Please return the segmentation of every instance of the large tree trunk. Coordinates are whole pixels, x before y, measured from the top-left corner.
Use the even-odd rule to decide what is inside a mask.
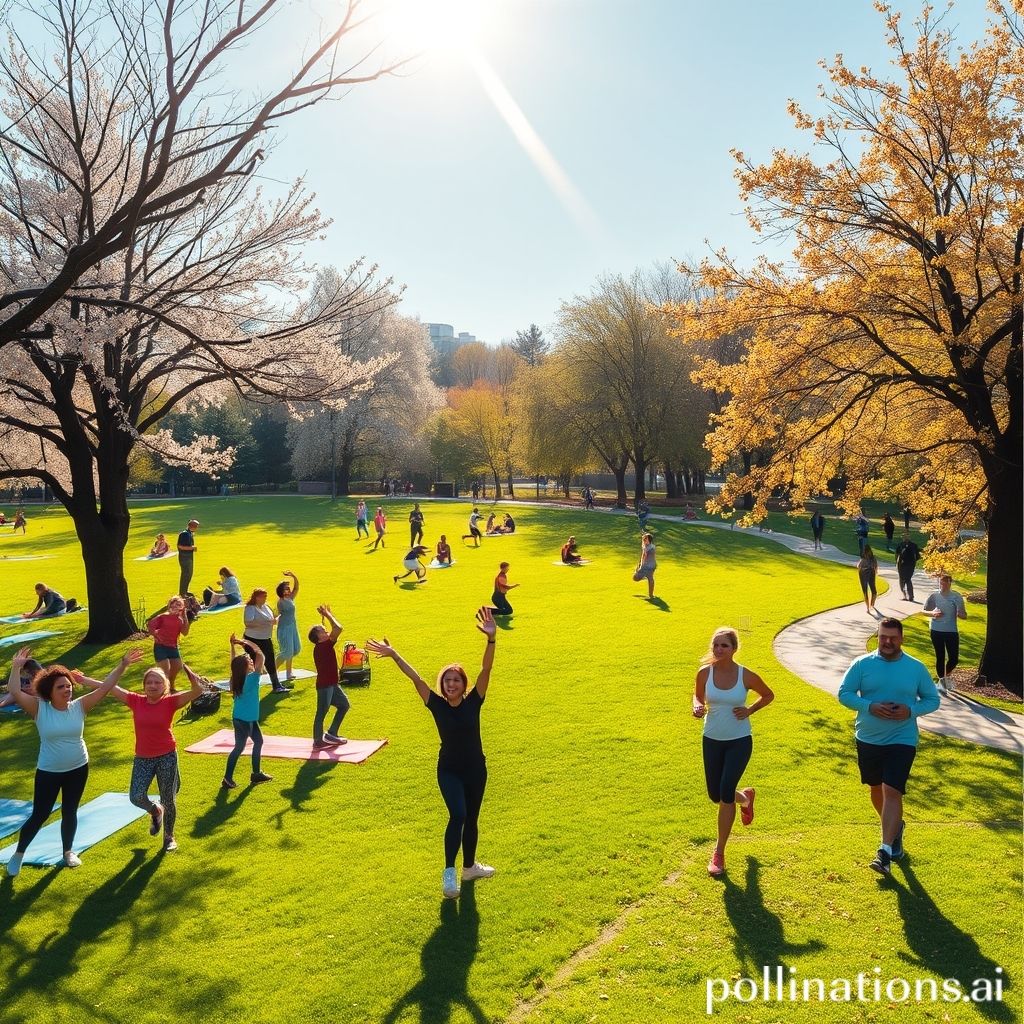
[[[647,461],[644,450],[641,448],[634,453],[633,457],[633,461],[635,472],[635,492],[634,499],[636,503],[645,498],[646,494],[646,489],[645,484],[647,468]]]
[[[1024,541],[1022,537],[1022,477],[1018,451],[1016,458],[1010,453],[1005,461],[992,458],[990,466],[986,466],[989,487],[990,511],[988,527],[987,580],[987,631],[979,672],[991,682],[998,682],[1019,696],[1024,690],[1024,662],[1022,658],[1024,639],[1022,568],[1024,561]]]
[[[666,463],[663,470],[666,483],[666,495],[667,499],[673,499],[679,496],[676,481],[676,475],[670,463]]]

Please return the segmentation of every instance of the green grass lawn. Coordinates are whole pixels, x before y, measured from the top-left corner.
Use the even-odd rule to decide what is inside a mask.
[[[374,553],[355,539],[353,503],[314,498],[230,498],[134,505],[130,555],[145,553],[158,529],[172,538],[192,514],[200,520],[195,584],[201,589],[227,563],[248,589],[275,586],[285,568],[298,573],[300,634],[313,624],[317,602],[330,602],[353,640],[384,634],[428,680],[450,659],[476,669],[484,646],[472,613],[488,600],[499,560],[509,560],[515,616],[499,633],[496,663],[482,720],[490,779],[481,820],[480,858],[498,867],[496,879],[468,885],[459,903],[440,900],[444,809],[434,781],[437,733],[409,683],[390,662],[374,662],[372,686],[350,691],[349,737],[388,737],[389,745],[362,767],[267,760],[273,783],[228,794],[218,789],[224,758],[182,754],[177,854],[160,855],[142,820],[87,851],[79,871],[25,868],[17,879],[0,881],[0,957],[5,1021],[228,1022],[680,1022],[704,1017],[707,978],[759,977],[763,965],[793,967],[798,978],[850,979],[879,967],[882,979],[1004,977],[1004,1004],[726,1003],[714,1015],[734,1022],[1020,1019],[1020,758],[925,734],[908,794],[907,863],[886,883],[867,869],[879,829],[854,765],[851,715],[831,697],[785,672],[772,657],[772,637],[792,620],[851,600],[849,569],[800,557],[756,535],[655,523],[658,546],[657,604],[630,578],[639,549],[635,519],[548,509],[517,509],[518,534],[462,547],[468,504],[425,504],[427,542],[446,532],[458,563],[418,587],[392,584],[406,550],[409,502],[395,499],[388,547]],[[758,787],[758,820],[729,844],[727,882],[707,878],[715,818],[703,789],[699,725],[688,713],[694,674],[714,628],[724,623],[742,630],[741,659],[776,689],[777,702],[754,720],[755,753],[745,780]],[[0,539],[0,555],[53,554],[49,561],[0,561],[4,613],[31,608],[34,581],[82,598],[84,583],[77,543],[62,512],[32,514],[27,538]],[[128,788],[133,736],[127,709],[108,699],[89,718],[90,778],[86,798]],[[0,796],[29,798],[38,740],[30,722],[0,716]],[[227,634],[241,625],[241,611],[200,619],[183,645],[187,660],[211,677],[227,675]],[[315,699],[308,679],[287,698],[263,697],[264,732],[308,736]],[[36,655],[103,673],[121,651],[75,648],[85,624],[69,618]],[[125,562],[133,599],[157,610],[177,586],[177,562]],[[217,717],[176,726],[180,748],[230,723],[230,700]],[[576,570],[552,564],[569,532],[593,564]],[[311,668],[309,644],[297,664]]]

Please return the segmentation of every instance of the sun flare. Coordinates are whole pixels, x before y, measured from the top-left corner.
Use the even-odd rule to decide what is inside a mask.
[[[409,55],[464,55],[480,43],[487,24],[488,13],[495,5],[479,0],[382,0],[377,0],[373,16],[379,30],[389,46]]]

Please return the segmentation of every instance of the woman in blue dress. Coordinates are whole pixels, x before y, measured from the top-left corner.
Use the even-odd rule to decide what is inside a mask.
[[[282,574],[291,579],[279,583],[276,589],[278,598],[277,649],[277,667],[285,666],[286,681],[291,681],[293,677],[292,660],[300,653],[301,645],[296,620],[296,609],[294,601],[299,591],[299,581],[293,572],[286,571]]]

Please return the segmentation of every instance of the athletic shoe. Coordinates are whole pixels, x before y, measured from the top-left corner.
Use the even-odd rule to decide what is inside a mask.
[[[156,836],[160,830],[164,814],[163,806],[158,806],[155,813],[151,812],[151,822],[149,832],[150,836]]]
[[[951,696],[956,694],[955,685],[951,676],[945,676],[945,686],[947,695]]]
[[[476,879],[489,878],[493,877],[495,873],[495,868],[479,862],[476,862],[470,866],[463,869],[462,878],[463,882]]]
[[[76,868],[81,866],[82,861],[73,851],[69,851],[64,854],[64,862],[66,867],[71,868]]]
[[[874,859],[870,862],[869,867],[880,874],[887,876],[891,875],[891,858],[890,854],[880,847]]]
[[[271,781],[273,777],[261,771],[260,772],[251,774],[250,778],[250,782],[255,785]]]
[[[7,866],[7,875],[10,877],[16,877],[20,872],[22,865],[24,854],[16,852],[9,860]]]
[[[279,686],[272,688],[272,693],[283,694],[287,694],[292,692],[292,687]]]
[[[444,869],[442,877],[442,893],[445,898],[454,899],[460,895],[460,889],[456,869],[452,867]]]
[[[937,689],[940,695],[944,696],[948,696],[948,691],[945,678],[941,677],[937,680],[936,685]]]
[[[164,845],[164,852],[172,852],[177,851],[178,845],[174,838],[170,838]]]
[[[713,853],[707,867],[709,875],[714,878],[720,878],[725,872],[725,867],[724,854],[716,849]]]
[[[903,838],[906,822],[901,820],[897,834],[892,844],[892,851],[891,860],[898,861],[904,857],[905,853],[903,845]]]
[[[323,750],[328,748],[332,745],[325,740],[327,739],[323,739],[318,741],[314,740],[312,745],[314,750]]]
[[[347,744],[348,740],[346,737],[337,736],[337,735],[326,732],[324,735],[324,742],[333,746]]]
[[[754,821],[754,803],[756,792],[753,787],[749,787],[740,791],[747,798],[748,803],[740,808],[741,821],[744,826],[748,826]]]
[[[234,789],[238,787],[238,783],[232,779],[224,778],[221,784],[221,788],[226,790],[230,790]]]

